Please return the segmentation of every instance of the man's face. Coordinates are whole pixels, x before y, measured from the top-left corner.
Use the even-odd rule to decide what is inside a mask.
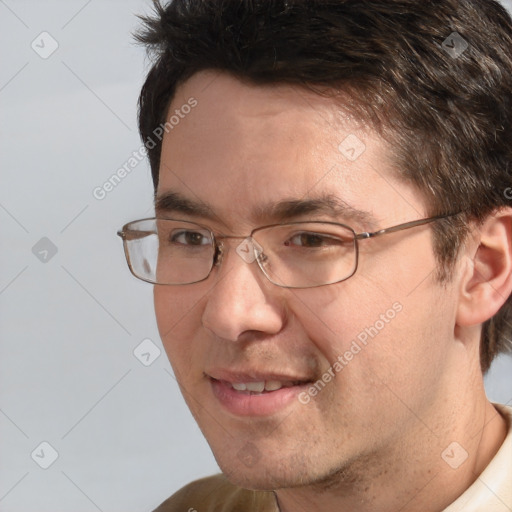
[[[385,463],[405,449],[419,448],[429,434],[424,422],[435,421],[436,406],[445,394],[443,375],[450,360],[447,341],[453,338],[456,301],[455,284],[441,288],[434,280],[436,264],[432,249],[431,226],[424,226],[359,242],[359,266],[354,276],[340,283],[306,289],[285,289],[268,281],[255,262],[247,263],[235,251],[242,238],[224,241],[229,246],[220,266],[215,267],[207,280],[189,285],[154,287],[154,301],[160,334],[186,401],[210,445],[221,468],[233,481],[251,488],[291,487],[321,481],[343,469],[347,475],[368,462],[375,471],[385,470]],[[216,215],[211,219],[182,211],[156,212],[162,216],[198,222],[217,234],[246,236],[258,225],[273,223],[273,219],[255,219],[252,213],[283,201],[308,200],[331,194],[362,214],[336,218],[324,211],[304,213],[289,221],[323,220],[351,225],[356,232],[375,230],[426,216],[426,207],[418,192],[395,177],[388,147],[377,135],[341,113],[338,102],[292,86],[266,87],[248,86],[226,75],[199,72],[179,88],[169,110],[169,118],[193,97],[198,104],[164,136],[157,196],[173,191],[192,201],[207,204]],[[232,384],[264,382],[269,389],[285,384],[284,388],[252,394],[234,389]]]

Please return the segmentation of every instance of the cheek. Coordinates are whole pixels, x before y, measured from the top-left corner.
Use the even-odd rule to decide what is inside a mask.
[[[453,305],[455,301],[449,289],[442,289],[428,278],[410,294],[413,285],[405,282],[404,275],[389,279],[397,281],[384,288],[366,278],[346,282],[336,286],[308,290],[305,294],[296,294],[298,299],[293,304],[294,313],[310,342],[314,344],[320,356],[323,372],[330,370],[337,376],[333,381],[340,394],[356,396],[368,405],[375,404],[380,400],[396,401],[396,396],[415,399],[414,395],[426,385],[433,389],[439,384],[443,367],[443,361],[447,359],[448,341],[453,330],[455,312]],[[411,272],[410,281],[420,279]]]
[[[153,293],[155,313],[158,326],[166,336],[171,332],[176,333],[193,325],[192,318],[198,320],[200,326],[200,310],[204,305],[204,301],[210,289],[203,283],[198,283],[193,285],[175,286],[161,286],[155,285]]]
[[[301,328],[307,333],[308,338],[331,364],[339,356],[352,349],[352,354],[359,353],[357,344],[364,348],[371,340],[387,330],[397,316],[402,308],[401,304],[374,286],[363,287],[359,284],[360,280],[355,279],[331,286],[312,289],[295,291],[295,300],[290,301],[294,316],[300,324]]]
[[[155,286],[154,291],[154,307],[159,334],[173,369],[181,374],[186,371],[193,359],[193,351],[196,347],[191,342],[194,338],[195,331],[201,326],[200,309],[198,301],[198,294],[179,287],[174,288]]]

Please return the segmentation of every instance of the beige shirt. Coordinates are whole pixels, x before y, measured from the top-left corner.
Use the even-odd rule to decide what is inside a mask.
[[[154,512],[279,512],[275,496],[272,492],[254,491],[243,489],[230,483],[224,475],[220,474],[198,480],[187,485],[159,506]],[[497,453],[486,468],[472,485],[453,503],[442,512],[512,512],[512,407],[494,404],[507,420],[508,426],[508,435]]]

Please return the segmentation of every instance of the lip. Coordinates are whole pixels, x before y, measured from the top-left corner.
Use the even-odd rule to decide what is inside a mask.
[[[235,371],[223,369],[215,369],[210,371],[205,372],[205,376],[221,381],[225,381],[229,383],[248,382],[258,382],[271,380],[285,382],[310,382],[314,379],[309,376],[301,375],[298,373],[281,373],[265,371],[265,372],[256,370],[252,371],[251,370]]]
[[[214,396],[221,406],[233,415],[245,417],[268,416],[278,413],[294,402],[298,402],[298,395],[310,386],[312,380],[294,375],[288,375],[273,373],[245,372],[235,372],[219,370],[211,373],[205,374],[208,379]],[[231,383],[270,381],[293,382],[297,384],[277,390],[265,392],[261,394],[249,394],[232,389]]]

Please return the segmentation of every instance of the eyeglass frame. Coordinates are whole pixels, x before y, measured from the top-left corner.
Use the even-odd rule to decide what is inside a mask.
[[[358,269],[359,259],[359,250],[358,241],[373,238],[387,234],[393,233],[428,224],[433,222],[462,214],[464,212],[461,211],[453,213],[434,216],[407,222],[370,232],[366,231],[357,234],[354,229],[346,224],[329,221],[299,221],[283,223],[278,223],[256,227],[247,236],[227,235],[217,235],[208,227],[193,221],[188,221],[181,219],[176,219],[161,217],[153,217],[135,220],[126,223],[121,229],[117,231],[117,235],[123,240],[123,244],[125,256],[129,269],[133,276],[143,281],[154,285],[169,286],[181,286],[194,284],[205,281],[210,276],[213,269],[221,264],[224,253],[223,250],[225,246],[222,241],[225,239],[253,239],[253,234],[260,230],[281,226],[315,223],[320,224],[330,224],[340,226],[347,229],[352,232],[354,236],[355,256],[355,264],[352,273],[346,277],[332,283],[328,283],[310,286],[288,286],[279,284],[272,281],[265,271],[258,257],[254,257],[260,269],[269,282],[275,285],[283,288],[296,289],[304,289],[313,288],[335,284],[345,281],[354,275]],[[211,267],[207,275],[200,280],[188,283],[157,283],[141,277],[134,272],[128,250],[126,237],[127,233],[127,228],[130,224],[152,220],[167,220],[185,222],[196,225],[210,232],[214,251]]]

